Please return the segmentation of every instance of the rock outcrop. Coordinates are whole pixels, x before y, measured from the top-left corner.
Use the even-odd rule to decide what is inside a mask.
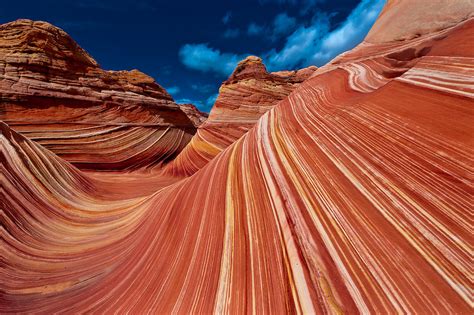
[[[314,66],[296,71],[284,71],[269,73],[260,57],[250,56],[239,63],[229,78],[221,85],[217,99],[210,113],[208,120],[199,127],[197,132],[182,152],[169,164],[164,169],[165,174],[177,176],[187,176],[191,175],[204,166],[222,151],[252,128],[261,116],[285,98],[301,83],[312,75],[318,69]]]
[[[192,122],[196,128],[206,121],[208,117],[208,113],[202,112],[194,105],[192,104],[179,104],[180,108],[187,116]]]
[[[171,96],[150,77],[136,70],[128,71],[106,71],[101,69],[95,60],[75,43],[64,31],[45,22],[34,22],[27,19],[0,25],[0,96],[2,104],[0,119],[8,123],[12,128],[43,145],[65,159],[82,168],[89,169],[130,169],[148,166],[166,161],[180,152],[195,132],[195,126],[174,102]]]
[[[253,124],[266,112],[287,96],[295,88],[306,79],[310,77],[317,68],[314,66],[297,71],[282,71],[269,74],[260,57],[250,56],[239,63],[229,78],[224,82],[220,88],[218,97],[209,115],[209,122],[236,123]]]
[[[472,143],[474,112],[474,18],[466,19],[464,13],[445,27],[395,41],[365,42],[321,68],[261,117],[252,128],[193,175],[146,195],[142,193],[120,199],[109,197],[105,191],[97,195],[96,182],[47,150],[2,125],[0,137],[2,178],[0,222],[1,227],[0,313],[118,313],[209,314],[213,313],[316,314],[468,314],[472,312],[472,233],[470,213],[472,206]],[[436,20],[438,11],[418,7],[420,18]],[[384,15],[407,3],[389,0]],[[410,21],[391,13],[391,22],[417,23],[417,14]],[[117,185],[117,192],[132,190],[128,184]],[[147,184],[137,183],[136,191]]]

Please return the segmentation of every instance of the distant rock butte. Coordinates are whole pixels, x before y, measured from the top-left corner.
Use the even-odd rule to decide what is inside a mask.
[[[74,42],[72,38],[62,30],[45,22],[34,22],[27,19],[0,25],[0,91],[3,109],[0,113],[0,119],[8,123],[10,127],[43,145],[65,159],[82,168],[111,170],[122,169],[132,169],[157,164],[170,159],[181,151],[196,131],[194,124],[173,100],[171,96],[149,76],[137,70],[127,71],[103,71],[94,59]]]
[[[238,64],[229,78],[221,85],[217,99],[210,113],[208,120],[201,125],[189,144],[185,148],[172,162],[165,166],[165,173],[169,175],[188,176],[200,169],[231,144],[252,128],[261,116],[285,98],[301,83],[312,75],[318,69],[314,66],[295,71],[284,71],[269,73],[263,63],[261,58],[254,56],[249,56]]]
[[[282,71],[269,74],[260,57],[250,56],[239,63],[231,75],[220,87],[218,97],[209,115],[209,122],[219,122],[255,123],[261,116],[264,113],[274,106],[282,99],[286,97],[295,88],[312,74],[317,68],[314,66],[298,71]]]
[[[182,110],[193,123],[195,127],[199,127],[200,125],[206,121],[209,115],[208,113],[202,112],[194,105],[192,104],[179,104],[180,109]]]
[[[474,18],[466,18],[466,11],[474,12],[473,1],[461,11],[450,11],[449,4],[456,6],[462,1],[444,1],[450,17],[444,28],[440,7],[433,7],[426,1],[389,1],[376,26],[378,40],[364,42],[321,67],[289,93],[287,84],[275,84],[276,76],[265,73],[261,64],[252,57],[222,86],[220,94],[202,135],[200,152],[222,151],[203,167],[187,178],[138,175],[124,172],[116,177],[98,178],[84,172],[0,122],[0,156],[1,167],[0,214],[1,230],[0,313],[20,313],[251,314],[472,314],[472,183],[474,116]],[[422,33],[399,37],[397,27],[410,29],[420,21],[437,26]],[[251,128],[237,139],[230,131],[247,121]],[[273,94],[288,94],[272,106]],[[210,132],[213,122],[222,129]],[[254,104],[272,109],[258,111]],[[226,149],[212,145],[231,143]],[[188,163],[199,160],[196,155]]]

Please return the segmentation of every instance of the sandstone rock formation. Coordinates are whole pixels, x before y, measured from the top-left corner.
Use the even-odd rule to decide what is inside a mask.
[[[194,105],[192,104],[179,104],[180,109],[184,112],[193,123],[196,128],[206,121],[208,117],[208,113],[202,112]]]
[[[365,42],[321,68],[257,120],[256,125],[193,175],[147,195],[137,192],[147,184],[139,183],[126,198],[119,199],[106,189],[97,193],[95,180],[39,145],[1,125],[2,198],[0,216],[1,228],[0,312],[45,313],[188,313],[346,314],[468,314],[472,312],[471,250],[472,154],[474,83],[474,19],[465,17],[464,12],[448,25],[400,40],[383,39],[376,42]],[[437,17],[438,12],[419,7],[418,15]],[[389,1],[384,15],[406,2]],[[398,22],[398,14],[389,14],[393,24]],[[127,185],[117,185],[117,190],[131,190]],[[413,20],[404,22],[417,23],[417,15],[410,15]]]
[[[11,127],[48,148],[63,158],[82,168],[91,169],[130,169],[156,164],[170,159],[184,147],[195,132],[194,125],[175,103],[170,95],[150,77],[136,70],[128,71],[104,71],[98,66],[97,62],[75,43],[64,31],[45,22],[35,22],[28,20],[19,20],[0,26],[0,96],[2,104],[0,119],[8,123]]]
[[[283,99],[301,83],[312,75],[318,69],[314,66],[296,71],[284,71],[269,73],[260,58],[253,56],[249,56],[238,64],[231,76],[220,87],[218,97],[210,113],[208,120],[199,127],[197,132],[182,152],[169,164],[165,168],[164,173],[179,176],[187,176],[191,175],[204,166],[222,151],[252,128],[261,116]]]

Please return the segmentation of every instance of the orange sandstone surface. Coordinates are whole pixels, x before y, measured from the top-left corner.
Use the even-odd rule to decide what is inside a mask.
[[[198,127],[207,120],[208,116],[208,114],[204,112],[201,112],[195,105],[191,104],[180,104],[179,106],[180,108],[188,117],[193,123],[196,128]]]
[[[297,86],[312,75],[317,68],[313,66],[296,71],[284,71],[269,73],[260,57],[249,56],[238,64],[231,76],[223,83],[219,90],[219,94],[207,120],[200,126],[190,142],[178,156],[164,168],[164,174],[172,176],[188,176],[193,174],[204,166],[226,148],[246,133],[249,129],[253,127],[261,116],[290,94]]]
[[[49,149],[64,159],[83,169],[124,170],[150,166],[170,160],[185,146],[197,129],[194,124],[173,100],[171,96],[150,77],[137,70],[127,71],[106,71],[101,69],[95,60],[76,44],[70,36],[60,29],[45,22],[36,22],[28,20],[20,20],[0,25],[0,91],[2,106],[0,119],[19,132]]]
[[[230,143],[220,142],[217,136],[204,136],[210,148],[201,150],[215,156],[194,168],[192,176],[166,181],[162,175],[146,174],[141,180],[114,173],[125,182],[85,173],[21,130],[10,120],[0,124],[1,169],[0,214],[1,229],[0,312],[41,313],[172,313],[176,314],[245,313],[285,314],[289,313],[472,314],[472,236],[471,230],[474,99],[474,9],[471,1],[457,11],[459,1],[442,1],[453,6],[447,21],[439,17],[440,1],[413,1],[389,1],[364,43],[332,60],[290,91],[280,85],[281,100],[267,103],[261,88],[256,93],[262,101],[262,109],[243,102],[235,103],[229,95],[251,93],[252,84],[225,83],[208,121],[232,125],[235,116],[241,125],[247,117],[251,125]],[[267,77],[254,57],[249,61],[258,65],[258,74]],[[220,149],[213,151],[212,143],[224,143]],[[408,36],[403,26],[417,32]],[[266,84],[254,79],[259,88]],[[180,169],[187,169],[183,158]],[[431,27],[416,23],[433,23]],[[279,74],[286,80],[288,73]]]

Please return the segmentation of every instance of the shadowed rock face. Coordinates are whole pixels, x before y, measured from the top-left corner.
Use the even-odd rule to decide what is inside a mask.
[[[188,117],[193,123],[196,128],[198,127],[207,120],[208,116],[208,114],[204,112],[199,111],[199,110],[195,105],[191,104],[180,104],[179,106],[180,108]]]
[[[0,26],[0,92],[2,104],[0,119],[8,123],[11,127],[48,148],[63,158],[82,168],[93,169],[132,169],[166,161],[178,153],[187,143],[195,131],[194,125],[175,103],[170,95],[150,77],[136,70],[128,71],[105,71],[62,30],[45,22],[35,22],[28,20],[20,20]]]
[[[156,178],[139,179],[131,185],[129,176],[123,174],[120,181],[99,180],[79,170],[43,147],[0,124],[1,225],[0,313],[112,313],[176,313],[341,314],[467,314],[471,313],[471,265],[472,143],[474,112],[474,19],[465,19],[464,13],[444,28],[429,31],[419,36],[393,41],[365,42],[321,68],[258,119],[253,128],[225,149],[192,176],[160,185],[155,192],[144,193]],[[435,20],[438,13],[427,6],[414,12]],[[406,2],[388,1],[386,14]],[[398,24],[398,15],[391,14],[392,23]],[[222,105],[222,113],[232,111]]]
[[[296,71],[284,71],[269,73],[259,57],[250,56],[239,63],[231,75],[220,87],[218,97],[209,115],[209,119],[200,126],[197,132],[183,151],[169,164],[165,168],[165,174],[178,176],[191,175],[204,166],[223,150],[238,139],[254,126],[260,117],[288,95],[301,83],[312,75],[318,69],[314,66]]]

